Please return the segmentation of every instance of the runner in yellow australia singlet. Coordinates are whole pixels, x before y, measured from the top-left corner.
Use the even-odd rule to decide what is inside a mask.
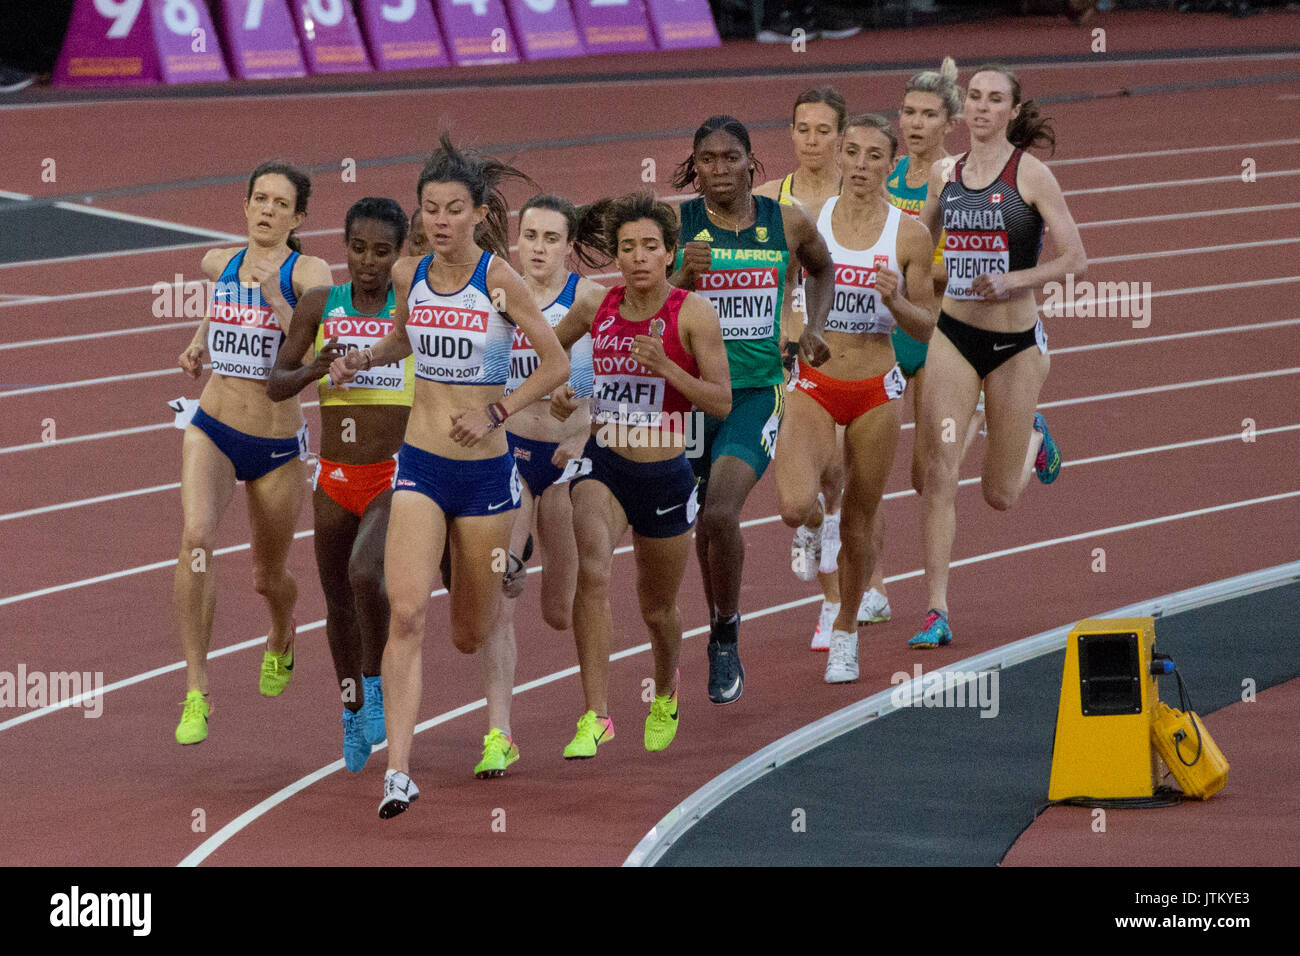
[[[747,129],[731,116],[713,116],[697,129],[691,155],[677,168],[673,183],[678,189],[694,185],[702,195],[681,208],[683,248],[678,253],[672,283],[709,297],[719,317],[731,372],[732,410],[725,419],[704,418],[704,442],[688,452],[700,484],[700,512],[695,541],[711,618],[709,697],[715,703],[731,703],[742,694],[744,674],[738,657],[739,597],[744,550],[738,519],[745,500],[773,457],[784,404],[785,377],[780,347],[780,317],[787,272],[803,267],[808,271],[809,325],[800,338],[801,359],[817,366],[830,355],[821,333],[834,291],[833,263],[814,224],[798,207],[781,205],[751,192],[755,173],[762,169],[753,156]]]

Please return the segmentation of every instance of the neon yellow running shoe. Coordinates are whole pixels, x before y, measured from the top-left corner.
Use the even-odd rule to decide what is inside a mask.
[[[175,739],[182,745],[196,744],[202,742],[208,734],[207,719],[213,709],[200,690],[193,690],[188,692],[184,701],[182,717],[175,731]]]
[[[483,758],[475,768],[475,776],[480,779],[498,778],[503,776],[506,769],[519,759],[520,751],[511,738],[495,727],[484,738]]]
[[[651,705],[650,712],[646,719],[644,741],[646,750],[652,752],[665,750],[674,739],[678,726],[678,704],[676,690],[671,697],[656,696]]]
[[[598,746],[614,738],[614,727],[611,719],[607,717],[598,717],[594,711],[589,710],[578,720],[576,736],[564,749],[563,756],[567,759],[587,759],[595,756]]]
[[[294,663],[294,652],[292,646],[286,653],[281,654],[265,651],[260,673],[259,690],[263,696],[277,697],[284,691],[292,679]]]

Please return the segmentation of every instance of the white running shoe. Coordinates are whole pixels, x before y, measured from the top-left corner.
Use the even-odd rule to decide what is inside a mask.
[[[389,770],[385,772],[384,785],[384,796],[379,807],[379,816],[383,819],[389,819],[405,811],[410,803],[418,799],[419,790],[407,774],[397,771]]]
[[[838,569],[837,558],[841,546],[840,535],[840,512],[825,514],[822,526],[821,552],[819,564],[819,573],[824,575],[836,573]]]
[[[830,637],[832,632],[835,619],[838,615],[840,607],[840,603],[831,603],[824,600],[822,604],[818,625],[811,642],[810,650],[824,652],[828,650]]]
[[[865,593],[859,607],[857,618],[859,624],[865,624],[886,622],[891,619],[892,611],[887,597],[876,589],[872,588]]]
[[[801,525],[794,533],[791,549],[791,568],[797,578],[806,582],[815,582],[820,564],[822,541],[821,528],[813,529]]]
[[[831,684],[852,682],[859,678],[858,655],[858,635],[853,633],[836,630],[831,634],[825,678],[825,682]]]

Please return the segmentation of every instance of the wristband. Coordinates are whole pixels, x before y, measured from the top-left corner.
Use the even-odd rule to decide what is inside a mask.
[[[366,362],[365,370],[367,371],[371,370],[373,360],[372,347],[368,346],[362,350],[362,353],[365,358]]]
[[[502,424],[506,421],[510,414],[502,402],[496,402],[488,407],[493,410],[493,413],[496,418],[498,424]]]

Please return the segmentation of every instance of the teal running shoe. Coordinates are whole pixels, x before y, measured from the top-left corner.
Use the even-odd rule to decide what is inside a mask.
[[[382,680],[380,676],[367,677],[363,675],[363,703],[360,713],[363,723],[363,731],[365,740],[372,745],[383,743],[386,738],[384,703],[383,699]]]
[[[1038,480],[1045,485],[1054,482],[1058,476],[1061,468],[1061,459],[1058,446],[1050,434],[1045,419],[1040,413],[1035,413],[1033,427],[1042,434],[1042,444],[1035,461],[1035,467]]]
[[[952,634],[946,613],[932,608],[926,617],[923,630],[908,641],[910,647],[918,649],[930,649],[952,643]]]

